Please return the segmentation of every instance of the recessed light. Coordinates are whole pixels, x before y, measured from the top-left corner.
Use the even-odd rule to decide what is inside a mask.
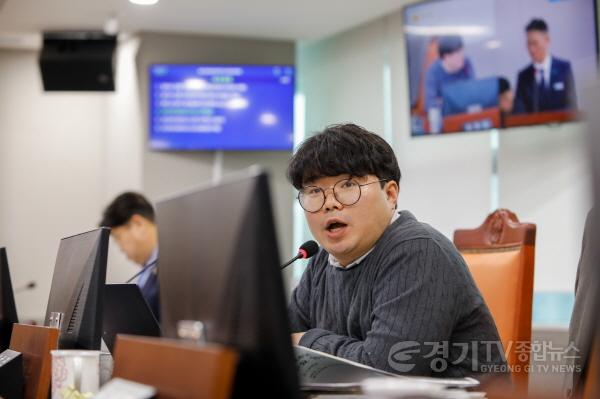
[[[158,3],[159,0],[129,0],[131,3],[139,5],[153,5],[157,3]]]

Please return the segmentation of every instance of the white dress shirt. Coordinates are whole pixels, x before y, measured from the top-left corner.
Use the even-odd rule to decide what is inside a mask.
[[[550,54],[547,54],[544,60],[540,63],[533,63],[534,68],[536,72],[535,76],[536,82],[539,86],[541,77],[538,72],[540,69],[543,71],[544,83],[544,87],[546,88],[550,87],[550,77],[552,58]]]

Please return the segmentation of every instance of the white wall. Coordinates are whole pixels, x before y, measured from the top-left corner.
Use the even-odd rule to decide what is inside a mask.
[[[32,280],[39,284],[35,290],[16,294],[17,307],[21,320],[41,320],[45,312],[58,245],[61,238],[95,228],[100,219],[101,211],[114,195],[126,189],[142,190],[142,165],[141,161],[143,133],[138,119],[139,111],[135,62],[136,40],[127,40],[119,47],[117,77],[119,88],[115,93],[43,93],[36,51],[0,50],[0,175],[0,246],[7,246],[13,286],[17,288]],[[111,244],[107,279],[110,283],[122,281],[138,270]]]
[[[107,99],[105,95],[91,94],[72,95],[43,93],[35,53],[28,51],[1,51],[0,56],[0,184],[0,245],[7,247],[14,287],[18,287],[33,279],[39,284],[37,290],[17,294],[16,299],[21,318],[43,318],[50,285],[54,262],[60,238],[91,229],[96,225],[103,200],[104,184],[104,141],[105,122],[100,116],[106,113]]]
[[[585,138],[584,124],[573,123],[557,126],[523,129],[514,129],[503,134],[500,150],[500,174],[501,178],[500,197],[502,206],[512,209],[524,220],[536,223],[537,228],[535,289],[539,291],[573,291],[578,259],[580,253],[585,217],[592,204],[590,187],[591,177],[584,148]]]

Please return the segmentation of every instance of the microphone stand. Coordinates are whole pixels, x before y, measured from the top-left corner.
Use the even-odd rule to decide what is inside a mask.
[[[138,277],[142,274],[147,270],[156,265],[158,261],[158,259],[154,261],[145,266],[137,273],[130,278],[124,283],[129,283],[133,280]]]

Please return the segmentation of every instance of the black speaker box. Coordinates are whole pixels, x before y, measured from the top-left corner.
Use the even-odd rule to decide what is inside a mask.
[[[117,39],[115,35],[107,35],[102,32],[84,31],[67,31],[63,32],[45,32],[43,36],[43,46],[39,59],[44,90],[49,91],[114,91],[115,86],[114,79],[114,55]]]

